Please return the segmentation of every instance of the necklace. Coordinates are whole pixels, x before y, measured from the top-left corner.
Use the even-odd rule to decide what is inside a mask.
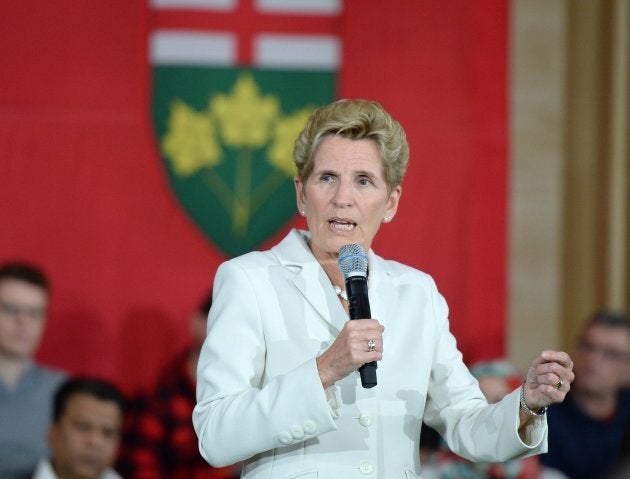
[[[334,287],[335,293],[341,298],[346,301],[348,301],[347,293],[346,291],[341,289],[339,286],[335,285],[333,285]]]

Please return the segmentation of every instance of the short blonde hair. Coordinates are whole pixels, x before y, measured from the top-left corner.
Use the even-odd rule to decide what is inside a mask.
[[[390,192],[401,183],[408,164],[409,156],[409,148],[405,133],[400,124],[388,114],[378,102],[357,99],[353,100],[342,99],[318,108],[311,115],[305,127],[295,142],[294,157],[298,176],[304,184],[313,170],[313,157],[317,148],[328,135],[339,135],[353,140],[366,139],[374,141],[379,151],[383,165],[385,178]]]

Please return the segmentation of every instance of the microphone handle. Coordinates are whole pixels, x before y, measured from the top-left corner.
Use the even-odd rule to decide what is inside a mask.
[[[371,318],[371,314],[367,286],[367,279],[363,276],[356,275],[346,278],[346,291],[348,300],[350,320]],[[359,369],[362,386],[365,388],[371,388],[377,385],[377,377],[376,373],[377,365],[376,361],[372,361],[362,365]]]

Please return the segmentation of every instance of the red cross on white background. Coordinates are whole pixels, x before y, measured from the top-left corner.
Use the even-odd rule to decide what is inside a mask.
[[[153,29],[166,30],[184,30],[204,32],[228,32],[234,34],[237,38],[237,64],[242,65],[250,65],[253,60],[253,41],[256,36],[262,33],[304,35],[338,35],[340,29],[341,15],[310,14],[290,12],[286,14],[262,12],[257,10],[254,5],[254,0],[239,0],[234,11],[217,11],[185,9],[165,9],[153,10]]]

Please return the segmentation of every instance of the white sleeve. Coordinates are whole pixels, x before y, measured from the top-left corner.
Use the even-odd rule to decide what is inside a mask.
[[[452,451],[472,461],[503,462],[510,459],[546,452],[547,442],[547,427],[545,418],[535,420],[528,426],[527,435],[531,443],[525,444],[518,435],[518,428],[520,423],[518,390],[507,395],[499,402],[489,406],[475,379],[464,364],[461,353],[457,348],[456,341],[449,329],[448,310],[445,300],[435,289],[433,294],[434,312],[439,324],[436,330],[435,350],[424,418],[425,422],[436,429],[443,436]]]
[[[255,289],[250,278],[238,264],[229,260],[218,269],[214,285],[214,299],[208,321],[208,334],[201,351],[197,372],[197,404],[193,412],[193,423],[199,439],[200,453],[213,466],[229,465],[274,448],[290,445],[336,429],[329,398],[321,383],[314,357],[283,375],[271,378],[265,377],[265,362],[266,352],[263,322],[274,318],[261,318]]]

